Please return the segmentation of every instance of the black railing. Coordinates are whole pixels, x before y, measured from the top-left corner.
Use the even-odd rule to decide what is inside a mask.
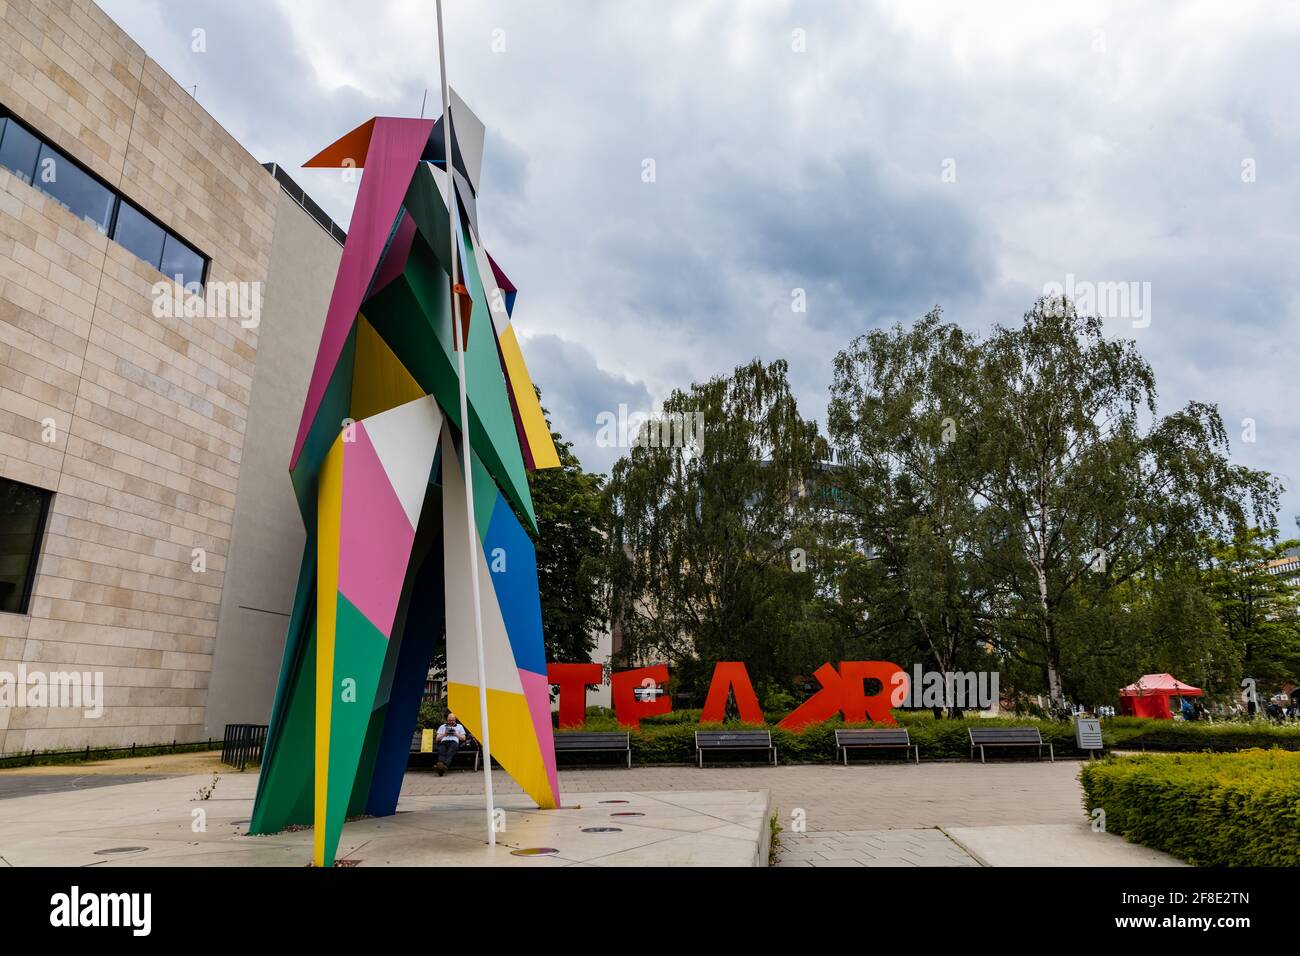
[[[248,763],[260,763],[268,728],[267,725],[237,724],[227,724],[225,727],[221,761],[242,771]]]
[[[329,216],[277,163],[269,162],[261,164],[277,181],[285,192],[292,198],[339,244],[343,245],[346,239],[346,231],[336,224]]]

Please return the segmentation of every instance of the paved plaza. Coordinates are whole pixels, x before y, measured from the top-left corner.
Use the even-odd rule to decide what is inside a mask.
[[[559,819],[566,814],[527,812],[528,800],[504,773],[493,774],[498,804],[508,808],[513,846],[545,844],[568,832],[605,824],[611,812],[652,812],[667,821],[631,817],[613,821],[632,835],[587,837],[548,864],[598,861],[600,866],[669,863],[663,852],[671,849],[680,865],[745,865],[764,845],[766,827],[756,825],[756,814],[776,813],[780,827],[777,867],[1080,865],[1115,866],[1181,865],[1171,857],[1092,830],[1083,811],[1077,761],[988,763],[943,762],[904,764],[688,767],[668,766],[560,771],[561,787],[568,805],[583,807],[583,818]],[[166,757],[123,768],[121,760],[73,768],[42,768],[39,775],[16,770],[0,772],[0,831],[0,864],[86,862],[91,845],[167,844],[168,863],[299,865],[310,833],[242,838],[256,780],[255,772],[236,773],[207,755],[174,763],[182,773],[168,776]],[[482,774],[459,770],[440,777],[428,771],[406,774],[398,817],[353,822],[345,827],[340,859],[356,853],[369,863],[448,863],[411,856],[400,844],[422,834],[464,847],[466,863],[491,863],[474,837],[482,822]],[[194,807],[203,807],[216,822],[205,835],[190,834],[189,817]],[[114,785],[88,791],[88,779],[97,773],[111,775]],[[207,800],[196,799],[215,774],[219,780]],[[139,782],[122,785],[124,768],[139,774]],[[152,854],[141,854],[128,862],[147,865]],[[626,799],[630,804],[598,804],[599,799]],[[706,853],[706,842],[722,854]],[[591,847],[604,840],[609,850]]]
[[[561,786],[569,794],[611,789],[614,778],[619,788],[634,791],[765,789],[782,828],[777,866],[933,866],[1074,865],[1123,866],[1182,865],[1175,858],[1091,829],[1084,811],[1078,761],[1046,762],[1019,760],[984,764],[951,761],[914,764],[872,763],[853,765],[734,766],[709,768],[667,767],[562,771]],[[408,773],[402,794],[482,794],[481,775]],[[495,775],[494,788],[507,792],[519,792],[507,777]]]
[[[344,828],[336,860],[346,866],[712,866],[755,867],[768,865],[769,815],[766,791],[591,792],[555,810],[539,811],[530,798],[518,793],[501,793],[494,802],[500,813],[496,847],[485,845],[485,807],[481,797],[445,795],[403,795],[395,815],[351,820]],[[81,787],[0,801],[0,866],[143,866],[300,867],[309,864],[314,830],[302,826],[264,837],[246,834],[256,785],[255,774],[234,774],[212,785],[211,778],[189,775],[160,777],[90,790]]]

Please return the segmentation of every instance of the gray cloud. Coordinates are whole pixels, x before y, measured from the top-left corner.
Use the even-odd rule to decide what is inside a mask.
[[[831,357],[853,334],[943,305],[949,318],[975,330],[1016,321],[1045,284],[1066,279],[1152,282],[1155,309],[1148,329],[1108,322],[1113,333],[1133,336],[1155,368],[1166,411],[1192,398],[1218,402],[1230,427],[1254,417],[1258,441],[1232,443],[1242,463],[1300,475],[1300,429],[1290,423],[1300,400],[1297,261],[1300,257],[1300,103],[1293,95],[1300,10],[1283,2],[1122,6],[825,0],[627,2],[616,4],[525,4],[487,0],[446,5],[451,80],[489,126],[480,216],[489,248],[521,290],[515,318],[559,429],[576,440],[592,433],[594,410],[661,400],[671,389],[724,372],[751,358],[787,358],[806,415],[823,416]],[[426,86],[436,91],[438,66],[429,5],[315,0],[309,10],[291,0],[196,0],[184,7],[145,0],[101,0],[104,8],[211,111],[254,155],[292,167],[372,114],[416,115]],[[344,224],[356,190],[331,171],[300,171],[296,178]],[[578,453],[603,470],[609,455],[578,440]],[[207,54],[189,52],[193,27],[209,29]],[[808,313],[789,310],[793,287],[807,290]],[[656,160],[656,183],[640,181],[645,158]],[[1291,493],[1283,514],[1300,513],[1300,494]],[[1242,182],[1244,161],[1256,166],[1255,182]],[[950,159],[957,181],[940,179]],[[792,49],[799,29],[807,52]]]
[[[622,405],[629,413],[649,414],[653,411],[650,393],[643,384],[602,369],[593,354],[580,344],[552,335],[537,335],[525,341],[530,369],[537,381],[547,383],[542,389],[542,403],[550,415],[554,426],[573,444],[573,451],[589,470],[608,472],[613,463],[623,452],[619,447],[602,447],[598,442],[598,418],[603,412],[618,417]]]

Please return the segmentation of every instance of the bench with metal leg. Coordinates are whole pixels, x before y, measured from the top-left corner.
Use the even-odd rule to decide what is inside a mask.
[[[777,766],[777,749],[772,743],[770,730],[753,730],[725,731],[696,731],[695,736],[698,766],[703,768],[703,755],[705,751],[765,751],[771,760],[772,766]]]
[[[985,747],[1036,747],[1041,760],[1044,745],[1048,748],[1050,759],[1054,763],[1054,752],[1053,745],[1049,743],[1045,744],[1037,727],[990,727],[986,728],[968,728],[971,747],[971,760],[975,755],[975,749],[979,750],[981,763],[985,763]]]
[[[466,739],[459,747],[454,762],[460,762],[459,758],[463,757],[469,759],[472,755],[473,761],[473,768],[476,772],[480,767],[482,752],[476,740],[471,736],[467,734]],[[411,755],[426,753],[422,749],[422,730],[416,730],[413,735],[410,750]],[[433,759],[436,759],[437,749],[437,744],[435,739],[432,750]]]
[[[919,746],[910,742],[910,732],[905,728],[868,728],[864,729],[838,729],[834,732],[838,757],[842,753],[844,766],[848,765],[848,749],[903,749],[905,760],[914,753],[916,761],[919,765]]]
[[[554,735],[554,748],[557,755],[561,753],[626,753],[626,767],[631,768],[632,753],[630,746],[630,734],[626,732],[559,732]]]

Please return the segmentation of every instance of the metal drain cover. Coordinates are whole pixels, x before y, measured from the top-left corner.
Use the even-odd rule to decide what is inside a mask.
[[[586,828],[582,828],[581,832],[586,833],[598,833],[623,832],[621,828],[615,827],[588,827]]]
[[[109,848],[94,851],[94,855],[108,855],[146,851],[149,848],[142,846],[128,846]]]
[[[621,811],[609,814],[613,817],[641,817],[645,815],[644,813],[632,811]]]
[[[555,848],[545,847],[535,847],[531,848],[522,848],[511,851],[511,855],[520,856],[537,856],[558,854],[559,850]]]
[[[628,800],[618,799],[611,799],[607,800],[602,800],[597,802],[603,804],[626,804],[630,802]]]

